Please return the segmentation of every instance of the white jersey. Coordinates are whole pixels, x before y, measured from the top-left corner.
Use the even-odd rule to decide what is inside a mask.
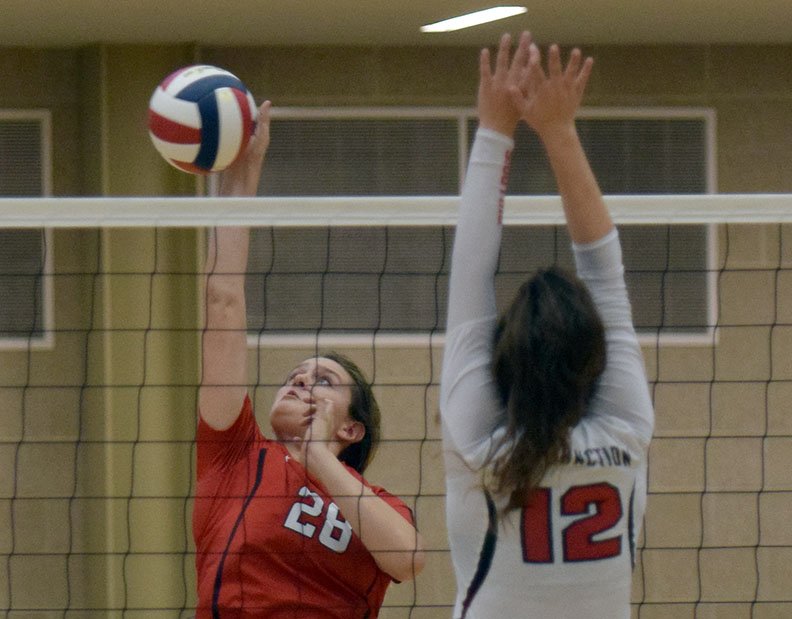
[[[646,503],[646,455],[653,428],[653,412],[641,354],[634,330],[624,279],[619,239],[615,230],[592,244],[573,247],[578,275],[586,283],[606,327],[607,365],[584,418],[570,433],[571,461],[551,468],[528,506],[501,515],[507,496],[489,499],[482,486],[481,467],[504,433],[505,412],[499,402],[490,368],[496,315],[494,280],[501,238],[501,214],[512,140],[495,132],[478,129],[462,195],[453,256],[446,341],[441,382],[441,406],[447,487],[447,525],[457,585],[454,619],[491,619],[495,617],[551,619],[628,619],[634,551]]]

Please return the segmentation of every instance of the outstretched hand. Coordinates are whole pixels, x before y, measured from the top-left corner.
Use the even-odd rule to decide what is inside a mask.
[[[258,117],[255,131],[248,145],[244,154],[222,173],[220,184],[220,196],[256,196],[263,162],[270,140],[270,114],[271,102],[267,100],[261,104],[258,110]]]
[[[527,81],[533,74],[530,68],[531,61],[537,62],[536,52],[532,55],[531,35],[525,31],[520,37],[516,51],[510,61],[511,36],[505,33],[501,38],[495,62],[494,73],[491,66],[490,52],[486,48],[481,51],[479,66],[478,113],[480,127],[490,129],[511,137],[521,117],[524,103],[522,93],[528,88]]]
[[[531,43],[531,54],[532,61],[526,70],[528,75],[522,80],[523,90],[511,90],[515,97],[515,104],[521,111],[521,117],[541,137],[559,128],[564,129],[574,124],[575,115],[580,105],[593,65],[593,60],[590,56],[583,60],[580,50],[576,48],[571,51],[566,67],[562,65],[559,47],[554,44],[549,48],[547,74],[541,67],[539,50]]]

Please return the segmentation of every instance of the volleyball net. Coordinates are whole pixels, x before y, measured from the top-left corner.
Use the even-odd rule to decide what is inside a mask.
[[[195,610],[195,579],[191,519],[195,482],[195,404],[200,373],[205,237],[209,226],[244,225],[253,227],[247,286],[251,394],[263,430],[273,394],[292,365],[319,351],[338,349],[360,364],[372,382],[382,409],[382,442],[366,478],[403,498],[413,508],[427,548],[427,566],[416,581],[390,587],[381,616],[387,619],[448,617],[455,595],[446,535],[438,399],[447,285],[457,198],[0,199],[0,608],[6,617],[191,617]],[[656,411],[656,429],[650,453],[648,506],[634,578],[634,617],[786,617],[792,615],[792,526],[792,413],[792,195],[680,195],[609,197],[607,201],[621,232],[629,287]],[[519,284],[539,266],[573,264],[558,198],[511,198],[506,199],[504,237],[497,280],[498,302],[503,307]]]

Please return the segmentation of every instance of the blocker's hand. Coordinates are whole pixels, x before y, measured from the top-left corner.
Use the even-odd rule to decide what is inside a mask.
[[[260,105],[256,128],[244,154],[222,173],[220,183],[220,196],[253,196],[257,194],[258,186],[265,154],[269,145],[270,137],[270,113],[271,103],[268,99]]]
[[[558,45],[553,44],[549,49],[547,63],[548,69],[546,74],[539,61],[539,50],[531,44],[531,56],[538,60],[529,64],[529,78],[525,82],[525,89],[519,93],[521,101],[518,101],[522,119],[541,136],[546,133],[574,124],[575,115],[581,103],[585,89],[593,67],[593,60],[590,56],[584,60],[579,49],[573,49],[564,68]]]
[[[505,33],[501,38],[495,61],[494,73],[491,66],[490,52],[486,48],[481,51],[479,65],[478,114],[481,127],[493,130],[508,136],[512,136],[520,119],[522,102],[518,95],[527,88],[526,82],[532,76],[529,68],[531,35],[527,32],[522,32],[516,50],[511,58],[511,36]]]

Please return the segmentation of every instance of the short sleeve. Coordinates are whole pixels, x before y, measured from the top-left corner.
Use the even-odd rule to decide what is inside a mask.
[[[240,414],[233,425],[224,430],[215,430],[199,416],[196,440],[197,446],[197,476],[199,480],[211,470],[227,468],[231,466],[246,455],[253,446],[264,438],[255,419],[250,398],[246,395]]]

